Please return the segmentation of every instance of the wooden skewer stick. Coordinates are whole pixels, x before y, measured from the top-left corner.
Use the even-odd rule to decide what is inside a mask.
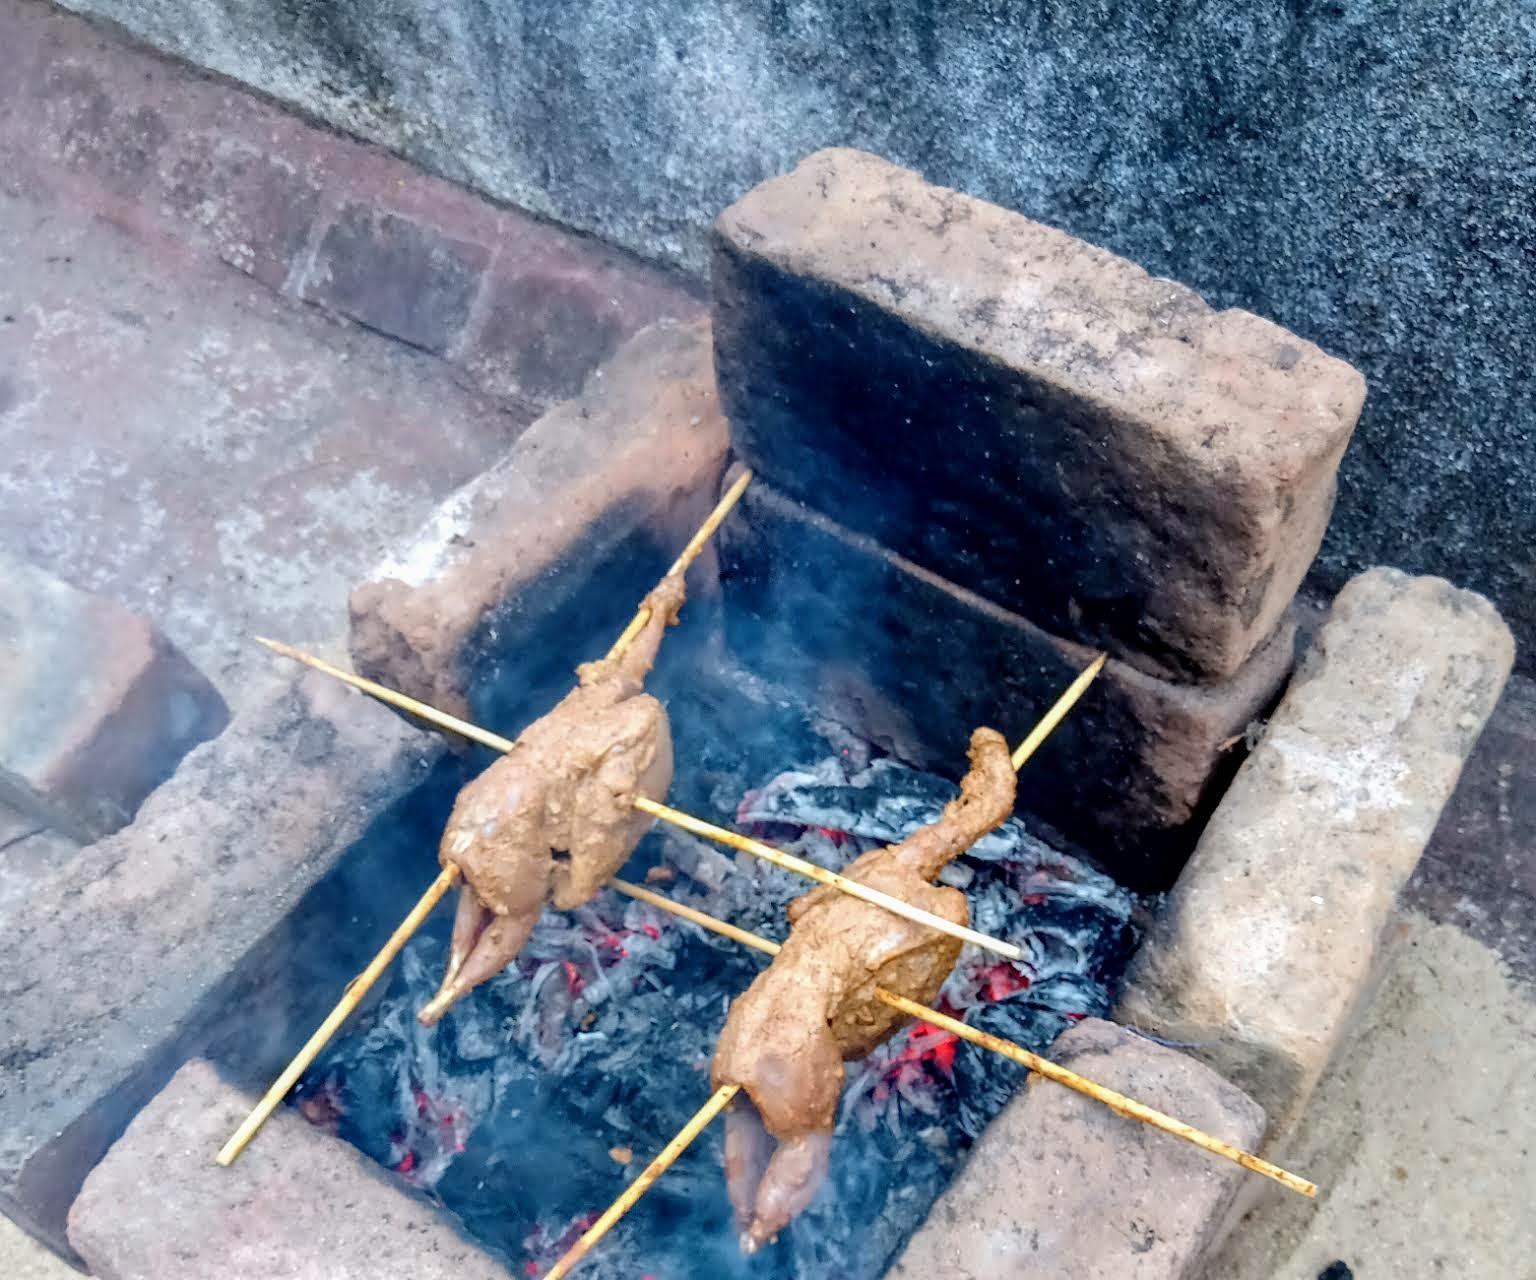
[[[682,1154],[691,1143],[729,1103],[739,1091],[740,1085],[730,1084],[720,1087],[657,1156],[545,1275],[544,1280],[561,1280],[582,1260],[591,1249],[650,1188]]]
[[[512,751],[515,741],[496,734],[417,700],[409,696],[334,665],[285,643],[262,637],[256,637],[257,642],[277,653],[341,681],[381,701],[405,711],[427,722],[502,753]]]
[[[1024,960],[1025,954],[1020,947],[950,921],[883,892],[741,834],[640,795],[634,802],[634,807],[676,827],[736,849],[880,907],[909,920],[1011,960]],[[499,751],[509,751],[516,743],[286,645],[264,640],[269,647],[432,723]],[[1018,769],[1073,706],[1101,670],[1105,660],[1102,654],[1073,681],[1011,757]]]
[[[236,1159],[411,937],[461,875],[458,866],[446,866],[365,970],[349,983],[341,999],[216,1156],[217,1164],[226,1167]],[[259,642],[276,652],[325,673],[420,718],[505,754],[513,749],[515,742],[280,642],[258,637]],[[738,501],[753,477],[747,469],[733,484],[681,552],[669,573],[685,572]],[[645,626],[650,611],[643,606],[609,652],[610,659],[621,654]]]
[[[639,795],[634,802],[635,808],[682,829],[750,854],[772,864],[877,906],[913,922],[946,934],[1011,960],[1025,960],[1025,953],[1021,947],[955,923],[894,896],[748,837]]]
[[[1079,674],[1014,751],[1011,758],[1015,771],[1020,770],[1044,741],[1058,726],[1103,668],[1108,656],[1101,654]]]
[[[1308,1198],[1316,1198],[1317,1185],[1189,1125],[1082,1076],[1012,1042],[972,1027],[961,1021],[879,987],[874,993],[883,1003],[1023,1065],[1039,1075],[1096,1100],[1122,1116],[1145,1123],[1271,1179]],[[632,883],[614,877],[608,885],[619,892],[772,956],[781,950],[778,944]]]
[[[304,1072],[354,1010],[401,949],[459,877],[458,867],[449,866],[444,869],[363,972],[348,985],[341,999],[215,1157],[218,1164],[226,1167],[237,1158]]]
[[[667,576],[685,571],[693,562],[736,504],[752,480],[753,472],[746,468],[729,488],[677,558]],[[642,605],[607,655],[610,660],[619,656],[647,624],[650,616],[649,607]]]

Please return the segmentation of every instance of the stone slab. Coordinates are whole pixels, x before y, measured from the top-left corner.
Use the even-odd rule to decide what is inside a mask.
[[[584,395],[552,410],[529,428],[505,458],[444,502],[413,543],[380,566],[351,596],[351,649],[358,671],[449,711],[466,714],[474,670],[497,657],[516,680],[568,686],[575,664],[594,656],[578,646],[597,632],[615,636],[711,506],[725,461],[726,433],[714,388],[708,325],[658,325],[633,338],[592,378]]]
[[[917,766],[958,776],[971,730],[984,723],[1018,741],[1093,657],[1093,650],[1055,636],[793,501],[762,480],[755,480],[735,517],[721,531],[722,579],[730,647],[743,665],[806,695],[813,705]],[[1229,681],[1206,686],[1174,685],[1115,660],[1019,775],[1019,804],[1091,853],[1127,885],[1156,892],[1172,883],[1250,722],[1272,702],[1291,667],[1291,630],[1286,626]]]
[[[74,588],[30,563],[0,552],[0,759],[0,799],[69,837],[84,842],[125,826],[148,793],[168,776],[187,752],[224,728],[229,715],[222,697],[196,667],[150,623],[109,600]]]
[[[1008,1280],[1013,1277],[1061,1277],[1073,1280],[1182,1280],[1199,1274],[1200,1263],[1218,1240],[1245,1171],[1173,1138],[1115,1114],[1079,1094],[1037,1078],[983,1132],[961,1172],[935,1205],[890,1272],[888,1280]],[[1103,1021],[1089,1019],[1059,1036],[1048,1056],[1082,1074],[1248,1150],[1253,1148],[1264,1128],[1264,1112],[1253,1100],[1196,1060]]]
[[[1281,327],[1242,310],[1214,310],[1193,292],[1088,243],[859,151],[826,150],[750,192],[718,218],[713,273],[717,372],[736,451],[783,491],[923,566],[1050,629],[1173,679],[1225,680],[1274,632],[1318,550],[1333,504],[1337,466],[1364,401],[1364,381],[1355,370]]]
[[[1183,1044],[1262,1103],[1277,1140],[1289,1136],[1372,984],[1380,939],[1512,667],[1514,646],[1509,631],[1487,600],[1440,580],[1382,568],[1355,577],[1339,596],[1257,748],[1241,768],[1133,964],[1118,1014],[1122,1020]]]
[[[66,1252],[64,1216],[84,1177],[136,1111],[185,1059],[225,1004],[219,994],[238,968],[392,801],[418,781],[437,743],[338,683],[310,673],[295,679],[271,674],[222,735],[190,753],[172,780],[152,794],[130,826],[88,848],[32,891],[29,911],[12,919],[0,944],[0,1209],[57,1251]]]
[[[134,1121],[87,1180],[69,1218],[70,1240],[98,1280],[200,1280],[216,1275],[229,1280],[367,1280],[406,1274],[418,1280],[506,1280],[506,1270],[457,1234],[446,1216],[352,1147],[309,1125],[294,1109],[280,1108],[248,1150],[228,1170],[214,1165],[211,1157],[255,1101],[222,1081],[210,1063],[197,1059],[183,1066]]]

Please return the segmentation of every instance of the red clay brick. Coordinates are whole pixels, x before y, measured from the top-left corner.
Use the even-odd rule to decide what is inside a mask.
[[[223,728],[229,717],[222,698],[204,676],[149,623],[112,602],[76,589],[28,563],[0,554],[0,645],[7,657],[0,669],[0,798],[77,840],[94,840],[126,825],[150,791],[169,776],[185,753]]]

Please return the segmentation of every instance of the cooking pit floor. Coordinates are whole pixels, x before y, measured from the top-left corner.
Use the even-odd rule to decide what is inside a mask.
[[[40,158],[32,174],[10,164],[0,176],[0,547],[119,600],[163,626],[235,703],[252,654],[243,637],[265,627],[300,643],[343,631],[346,591],[388,546],[416,529],[436,502],[503,452],[527,419],[469,390],[436,357],[280,298],[231,269],[134,238],[101,220],[76,187],[56,188]],[[1536,882],[1536,681],[1514,676],[1408,893],[1382,985],[1356,1037],[1315,1098],[1289,1163],[1325,1185],[1317,1207],[1271,1202],[1244,1223],[1210,1272],[1212,1278],[1310,1280],[1338,1259],[1363,1278],[1536,1275],[1536,1176],[1530,1154],[1536,1139]],[[74,1274],[0,1218],[0,1275],[10,1280],[58,1280]],[[93,34],[76,53],[99,62],[118,56],[110,41]],[[0,845],[16,833],[0,812]]]

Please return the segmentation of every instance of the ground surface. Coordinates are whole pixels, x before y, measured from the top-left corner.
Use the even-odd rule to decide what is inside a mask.
[[[12,172],[0,174],[0,544],[87,588],[109,594],[158,622],[235,701],[253,653],[246,637],[267,631],[306,643],[342,634],[346,591],[383,551],[415,528],[436,499],[489,464],[521,430],[522,419],[471,393],[437,359],[277,297],[234,271],[131,238]],[[1536,1277],[1533,1174],[1536,941],[1536,684],[1517,679],[1496,714],[1410,891],[1405,920],[1391,947],[1384,983],[1359,1035],[1323,1088],[1291,1163],[1330,1188],[1317,1209],[1276,1201],[1249,1218],[1212,1274],[1213,1280],[1308,1280],[1339,1259],[1359,1277]],[[42,1280],[71,1274],[0,1219],[0,1277]],[[12,865],[0,895],[24,893],[26,868]],[[0,846],[12,832],[0,816]]]

